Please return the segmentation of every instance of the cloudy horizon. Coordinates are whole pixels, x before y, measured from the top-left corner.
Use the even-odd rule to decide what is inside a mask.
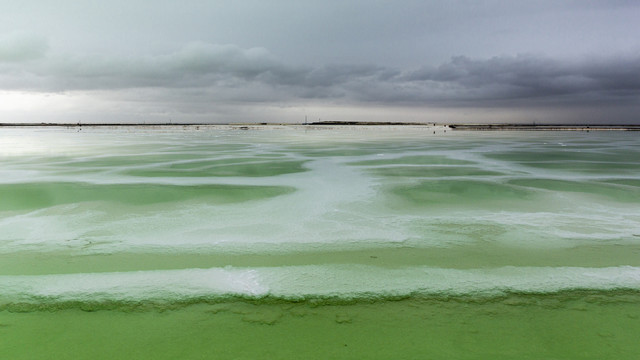
[[[0,122],[227,122],[300,122],[304,119],[443,122],[637,123],[640,106],[640,41],[635,38],[640,22],[640,4],[632,1],[485,1],[399,1],[296,2],[285,0],[271,2],[247,1],[231,4],[200,1],[155,4],[149,1],[84,2],[67,0],[56,3],[12,0],[0,4],[3,19],[0,28]]]

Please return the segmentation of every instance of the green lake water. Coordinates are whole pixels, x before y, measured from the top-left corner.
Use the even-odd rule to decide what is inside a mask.
[[[230,127],[173,128],[0,128],[0,357],[11,359],[640,359],[640,160],[640,137],[631,132],[466,132],[437,127],[265,127],[246,130]]]

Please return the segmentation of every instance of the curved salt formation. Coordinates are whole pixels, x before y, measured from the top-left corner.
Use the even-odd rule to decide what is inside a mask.
[[[634,134],[527,132],[467,133],[427,127],[318,129],[311,127],[267,127],[263,130],[234,131],[227,127],[126,129],[3,129],[0,135],[0,341],[4,356],[13,359],[60,358],[264,358],[488,358],[636,359],[640,305],[640,137]]]
[[[287,129],[242,132],[226,130],[150,132],[95,129],[81,133],[49,130],[26,134],[20,129],[9,131],[0,140],[12,150],[0,152],[0,258],[21,258],[37,269],[24,272],[13,259],[14,272],[0,264],[0,291],[3,303],[186,301],[232,297],[289,299],[328,298],[382,299],[398,296],[488,296],[507,292],[548,293],[577,290],[603,291],[619,288],[637,292],[640,261],[631,256],[640,243],[640,225],[638,173],[640,166],[638,137],[624,135],[547,133],[432,134],[429,128],[389,129],[379,130],[304,131]],[[81,257],[101,258],[100,270]],[[145,261],[135,267],[136,254]],[[212,258],[189,261],[197,255]],[[242,267],[224,268],[238,262]]]
[[[315,299],[330,299],[334,301],[364,301],[394,299],[405,297],[434,297],[438,298],[459,297],[490,298],[512,293],[529,294],[550,294],[575,290],[592,291],[625,290],[634,293],[640,292],[640,267],[579,268],[575,267],[540,268],[532,267],[507,267],[491,269],[471,269],[467,270],[419,267],[392,269],[359,265],[302,266],[267,268],[228,268],[194,269],[116,273],[73,274],[33,276],[0,276],[0,308],[7,308],[16,304],[33,305],[40,309],[66,303],[96,303],[107,302],[111,305],[119,303],[160,302],[172,307],[176,304],[203,301],[220,301],[232,298],[240,298],[258,301],[265,298],[269,301],[301,301]]]

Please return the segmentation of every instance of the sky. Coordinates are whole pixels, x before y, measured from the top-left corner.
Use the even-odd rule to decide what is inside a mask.
[[[624,0],[395,0],[391,1],[373,0],[238,0],[234,1],[174,0],[0,0],[0,122],[57,122],[80,123],[115,122],[210,122],[214,123],[247,122],[356,121],[390,121],[460,123],[512,122],[535,123],[640,123],[640,1]]]

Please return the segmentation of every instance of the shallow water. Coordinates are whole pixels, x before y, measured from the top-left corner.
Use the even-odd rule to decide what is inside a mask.
[[[175,129],[98,128],[0,129],[0,350],[12,358],[303,358],[602,359],[636,359],[640,354],[635,338],[640,328],[640,140],[633,132],[445,132],[444,127],[327,129],[280,127],[246,130],[212,127]]]

